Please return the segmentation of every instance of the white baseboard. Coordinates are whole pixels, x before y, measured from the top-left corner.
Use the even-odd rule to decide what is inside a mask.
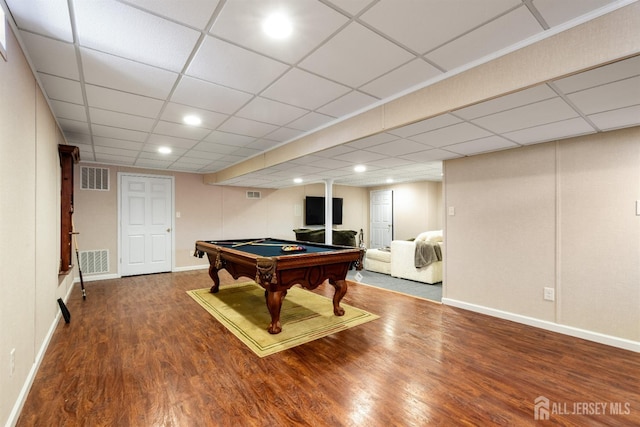
[[[98,275],[91,275],[87,276],[83,275],[83,281],[86,282],[97,281],[122,278],[121,277],[121,276],[117,274],[102,274]],[[80,281],[79,277],[75,277],[74,279],[74,283],[79,283]]]
[[[36,375],[43,360],[53,335],[62,316],[61,312],[59,309],[56,315],[48,330],[44,340],[36,356],[33,364],[31,368],[15,403],[7,420],[6,427],[15,426],[17,422]],[[70,296],[74,286],[70,286],[63,300],[66,304]]]
[[[206,263],[208,264],[204,264],[192,266],[178,267],[174,268],[173,272],[193,271],[194,270],[208,269],[210,265],[210,264]]]
[[[612,336],[569,326],[503,311],[495,309],[489,307],[481,306],[449,298],[442,298],[442,304],[464,309],[491,316],[542,329],[607,345],[635,352],[640,353],[640,342]]]

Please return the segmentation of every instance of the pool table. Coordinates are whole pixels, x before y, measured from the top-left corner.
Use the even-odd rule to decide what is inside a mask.
[[[282,304],[288,289],[297,284],[307,289],[314,289],[327,280],[335,289],[333,300],[333,310],[335,315],[340,316],[344,315],[344,309],[340,306],[340,302],[346,293],[348,286],[345,280],[348,270],[354,266],[358,270],[362,270],[364,249],[350,247],[268,238],[243,239],[208,241],[196,241],[195,256],[202,257],[206,254],[210,264],[209,274],[214,283],[210,291],[216,294],[219,290],[220,281],[218,271],[225,268],[235,280],[242,276],[252,278],[265,289],[266,304],[271,316],[271,322],[268,328],[269,333],[276,334],[281,332],[280,315]]]

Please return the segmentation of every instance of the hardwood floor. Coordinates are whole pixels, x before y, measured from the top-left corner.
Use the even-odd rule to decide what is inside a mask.
[[[323,426],[534,425],[534,400],[541,395],[549,399],[550,421],[557,425],[640,425],[640,355],[399,294],[351,282],[344,302],[378,314],[382,318],[262,359],[257,357],[186,294],[186,290],[212,286],[205,270],[144,276],[86,283],[87,298],[84,302],[78,285],[67,304],[72,316],[70,325],[60,321],[18,421],[18,426]],[[333,287],[322,285],[316,292],[331,296]],[[234,281],[225,272],[221,272],[222,285]],[[592,414],[597,408],[605,413]]]

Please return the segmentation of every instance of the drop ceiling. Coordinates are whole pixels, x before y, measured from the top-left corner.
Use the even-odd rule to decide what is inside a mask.
[[[220,171],[398,96],[441,80],[505,52],[627,5],[630,1],[596,0],[427,0],[127,0],[5,0],[19,38],[68,143],[80,147],[82,161],[141,168],[206,174]],[[632,126],[640,125],[640,57],[635,57],[535,87],[229,179],[219,184],[278,189],[295,185],[294,177],[305,183],[332,179],[337,185],[372,186],[394,181],[441,180],[443,160]],[[293,20],[293,35],[285,40],[269,39],[262,31],[261,20],[276,8],[285,11]],[[203,121],[198,127],[183,124],[184,115],[197,114]],[[354,164],[365,164],[367,171],[358,175],[353,170]],[[162,146],[171,147],[171,154],[157,153]]]

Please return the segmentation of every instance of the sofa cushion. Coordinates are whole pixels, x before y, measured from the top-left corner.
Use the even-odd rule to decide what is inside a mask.
[[[433,231],[428,231],[421,233],[417,236],[415,240],[419,241],[423,241],[431,243],[443,242],[443,231],[441,230],[435,230]]]

